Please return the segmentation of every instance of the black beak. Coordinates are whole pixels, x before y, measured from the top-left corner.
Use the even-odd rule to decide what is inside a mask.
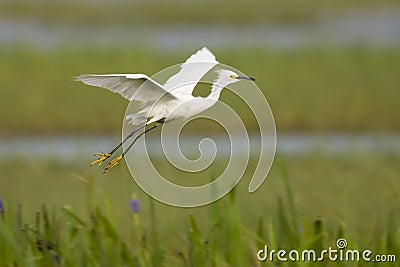
[[[237,76],[236,79],[241,79],[255,81],[256,79],[251,77],[239,76]]]

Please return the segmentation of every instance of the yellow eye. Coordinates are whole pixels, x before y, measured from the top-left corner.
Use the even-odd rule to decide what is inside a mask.
[[[232,79],[236,79],[238,77],[234,75],[230,75],[230,76]]]

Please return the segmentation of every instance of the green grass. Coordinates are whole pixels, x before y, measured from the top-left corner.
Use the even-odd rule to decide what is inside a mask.
[[[398,155],[348,155],[340,157],[331,157],[317,154],[299,158],[287,158],[285,164],[280,158],[276,161],[268,179],[259,191],[251,195],[246,192],[250,178],[246,174],[235,191],[212,205],[194,209],[173,208],[155,201],[142,193],[129,176],[124,166],[119,166],[107,175],[101,175],[100,170],[82,163],[72,163],[30,161],[26,159],[1,160],[2,178],[0,182],[0,195],[5,203],[5,212],[0,222],[0,266],[49,266],[59,261],[62,266],[80,266],[83,261],[89,265],[168,266],[258,266],[255,254],[265,243],[271,248],[297,249],[334,247],[337,237],[346,237],[350,248],[371,249],[376,253],[389,254],[398,253],[400,244],[399,183],[397,176],[399,172]],[[141,202],[141,212],[133,215],[129,208],[129,201],[133,196]],[[339,263],[330,266],[343,266]],[[221,168],[217,163],[216,169]]]
[[[353,9],[362,10],[375,10],[381,8],[392,9],[399,9],[398,1],[394,0],[375,1],[371,0],[331,1],[323,3],[317,0],[304,0],[300,3],[294,0],[274,1],[252,1],[227,0],[223,1],[150,1],[114,3],[96,3],[72,1],[59,1],[55,2],[47,1],[3,1],[0,5],[0,15],[4,17],[33,19],[47,23],[56,24],[101,25],[144,25],[177,24],[186,25],[191,24],[212,25],[216,23],[221,24],[232,24],[237,25],[272,22],[294,23],[308,21],[318,18],[321,13],[326,12],[334,13]]]
[[[219,60],[257,78],[256,82],[268,99],[276,120],[278,131],[291,131],[326,132],[335,131],[358,132],[392,132],[400,130],[400,106],[398,106],[400,77],[397,72],[400,60],[399,49],[370,49],[310,48],[288,51],[273,51],[262,49],[216,49],[212,48]],[[166,54],[139,47],[104,49],[97,48],[61,49],[45,52],[25,47],[0,50],[1,63],[0,68],[0,112],[7,115],[0,123],[0,135],[21,134],[66,134],[113,133],[120,131],[127,102],[119,96],[100,88],[91,87],[71,81],[72,77],[81,73],[95,73],[142,72],[151,75],[169,66],[184,61],[193,51],[188,50]],[[246,110],[233,95],[226,91],[222,95],[222,100],[241,112],[244,118],[249,117]],[[194,131],[207,128],[200,124]],[[249,127],[254,129],[255,124],[250,122]]]

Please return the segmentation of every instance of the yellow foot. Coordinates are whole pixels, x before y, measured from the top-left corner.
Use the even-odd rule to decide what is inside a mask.
[[[103,161],[104,161],[112,155],[108,153],[97,153],[99,154],[95,154],[95,156],[99,156],[99,158],[91,163],[90,165],[94,165],[94,164],[98,163],[99,168],[102,165]]]
[[[103,173],[105,173],[109,170],[115,166],[122,160],[123,156],[122,153],[121,155],[113,159],[108,165],[105,169]]]

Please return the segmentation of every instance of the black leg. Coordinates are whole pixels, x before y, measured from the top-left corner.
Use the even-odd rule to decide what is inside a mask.
[[[161,124],[156,124],[150,128],[137,135],[135,138],[125,151],[119,156],[113,159],[104,170],[103,174],[118,164],[122,159],[125,155],[131,148],[134,144],[141,136],[150,131],[162,124],[160,123]]]
[[[118,144],[115,148],[111,150],[108,154],[112,155],[117,150],[129,139],[137,132],[142,129],[146,127],[146,125],[144,125],[132,131],[126,136],[122,142]]]
[[[150,128],[147,129],[143,132],[137,135],[130,145],[127,148],[123,153],[122,155],[124,156],[131,148],[134,144],[141,136],[150,131],[154,129],[160,125],[162,124],[160,123],[161,124],[156,124]]]
[[[146,125],[144,125],[130,132],[124,139],[121,143],[120,143],[108,153],[98,153],[94,155],[100,157],[89,165],[98,164],[98,166],[101,166],[104,161],[106,160],[113,154],[129,139],[137,132],[142,129],[146,127]]]

